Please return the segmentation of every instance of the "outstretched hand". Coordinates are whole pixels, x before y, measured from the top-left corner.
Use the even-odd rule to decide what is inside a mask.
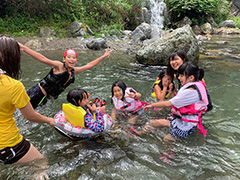
[[[134,98],[135,97],[135,93],[131,92],[130,93],[128,92],[125,93],[128,94],[123,97],[127,97]]]
[[[148,109],[152,109],[152,111],[154,107],[150,104],[151,105],[144,106],[143,111],[147,111]]]
[[[55,126],[56,124],[55,125],[55,120],[53,118],[49,118],[49,121],[46,123],[51,126]]]
[[[110,50],[109,46],[103,56],[106,58],[110,56],[110,53],[113,51],[111,50]]]

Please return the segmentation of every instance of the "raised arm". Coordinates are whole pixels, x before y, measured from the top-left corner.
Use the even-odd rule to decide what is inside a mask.
[[[109,57],[111,52],[113,51],[108,49],[110,48],[107,48],[106,52],[100,57],[94,60],[83,66],[79,67],[74,67],[75,71],[75,74],[83,72],[92,68],[99,64],[103,59],[104,61],[104,59]]]
[[[20,43],[19,44],[21,51],[22,51],[28,54],[37,60],[50,66],[53,67],[57,68],[63,64],[59,61],[55,61],[51,60],[39,53],[31,49],[26,46],[25,46]]]

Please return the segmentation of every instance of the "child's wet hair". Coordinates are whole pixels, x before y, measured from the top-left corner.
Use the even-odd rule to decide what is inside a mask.
[[[168,74],[167,69],[162,69],[164,70],[161,70],[158,76],[159,80],[163,80],[161,79],[166,75],[170,76],[172,79],[172,83],[173,81],[173,79],[174,77],[172,73]]]
[[[160,81],[161,79],[160,84],[160,88],[163,89],[162,80],[165,75],[167,75],[171,77],[171,83],[173,83],[174,85],[173,79],[174,81],[174,77],[173,73],[168,74],[167,69],[163,69],[159,74],[158,77]],[[173,86],[173,88],[172,91],[174,88]]]
[[[80,101],[81,102],[86,95],[88,98],[88,93],[84,90],[79,88],[75,88],[75,89],[70,90],[67,95],[67,101],[72,104],[76,106],[79,106],[78,102]]]
[[[191,61],[189,61],[184,63],[179,67],[178,74],[182,74],[186,76],[186,78],[187,78],[192,75],[194,76],[195,81],[197,81],[202,80],[202,79],[204,76],[204,71],[203,69],[198,67],[198,65]]]
[[[176,69],[175,71],[171,66],[170,61],[176,57],[174,56],[179,56],[183,61],[183,63],[188,61],[188,58],[185,52],[186,51],[180,50],[176,50],[169,56],[167,68],[168,74],[172,74],[176,73]]]
[[[0,68],[4,71],[5,71],[7,75],[13,78],[17,79],[19,75],[20,71],[20,58],[21,56],[20,49],[19,45],[17,41],[10,37],[5,36],[1,36],[0,39]]]
[[[112,91],[112,98],[114,95],[113,88],[116,86],[120,87],[123,93],[123,99],[124,97],[126,88],[128,87],[126,85],[123,81],[119,80],[113,83],[111,91]]]

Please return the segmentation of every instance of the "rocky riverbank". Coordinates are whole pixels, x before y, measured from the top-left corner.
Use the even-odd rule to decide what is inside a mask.
[[[122,36],[120,37],[115,36],[100,38],[101,39],[98,43],[103,43],[104,44],[103,48],[109,47],[116,51],[121,51],[127,54],[136,55],[137,60],[141,63],[148,65],[165,64],[168,57],[176,48],[185,50],[188,54],[187,55],[192,59],[198,61],[198,56],[199,47],[202,41],[210,40],[212,35],[217,34],[227,35],[232,34],[240,34],[240,30],[236,28],[214,28],[208,23],[199,30],[203,31],[201,34],[196,36],[197,33],[188,25],[183,26],[185,27],[174,29],[176,30],[161,31],[161,37],[154,38],[151,34],[151,26],[145,23],[143,23],[132,32],[123,32]],[[92,37],[87,39],[82,37],[72,38],[43,37],[15,37],[16,40],[34,50],[39,51],[64,50],[66,49],[85,50],[90,49],[88,44],[93,44],[98,45],[94,48],[90,48],[91,49],[95,49],[98,47],[103,46],[96,43],[98,41]],[[90,43],[94,41],[96,42]]]
[[[83,39],[77,38],[66,38],[48,37],[50,38],[42,37],[14,37],[14,39],[20,43],[27,45],[30,48],[37,51],[61,50],[70,49],[81,50],[85,50],[89,48],[86,46],[87,42],[91,41],[93,39],[87,39],[81,38]],[[126,38],[112,38],[110,39],[106,39],[106,45],[112,49],[114,50],[123,51],[129,54],[135,53],[142,46],[141,43],[136,43]]]

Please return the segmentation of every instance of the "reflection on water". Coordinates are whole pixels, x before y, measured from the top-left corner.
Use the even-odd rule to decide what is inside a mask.
[[[214,36],[212,40],[204,43],[201,48],[201,58],[199,65],[205,69],[205,80],[215,108],[203,117],[204,126],[208,131],[206,139],[199,135],[193,135],[189,139],[173,143],[172,145],[166,144],[161,140],[167,133],[167,129],[154,129],[151,133],[138,137],[118,125],[107,135],[102,136],[94,140],[82,141],[76,141],[70,140],[58,134],[52,127],[28,122],[20,115],[16,116],[16,121],[21,133],[41,152],[47,156],[49,161],[49,169],[48,174],[50,179],[162,179],[240,179],[240,118],[240,98],[239,94],[240,76],[240,36],[228,37]],[[44,106],[37,109],[42,114],[53,117],[61,108],[61,104],[66,102],[66,94],[71,88],[78,87],[84,88],[91,94],[91,98],[99,97],[107,100],[107,113],[111,113],[112,108],[111,101],[111,86],[114,81],[121,79],[128,85],[142,93],[142,100],[149,102],[154,102],[150,95],[152,91],[151,86],[162,67],[145,67],[134,62],[134,57],[128,56],[118,52],[113,52],[110,58],[106,60],[93,69],[76,76],[76,81],[56,100],[51,101]],[[31,87],[47,74],[50,68],[23,54],[22,59],[22,73],[21,80],[27,89]],[[31,179],[31,165],[23,165],[17,166],[13,165],[5,166],[0,164],[2,179]],[[163,110],[159,112],[149,112],[140,119],[138,124],[140,128],[148,121],[155,118],[168,116],[169,110]],[[104,52],[79,52],[79,65],[83,65],[101,55]],[[51,59],[61,59],[63,51],[42,52]],[[119,125],[127,119],[119,119]]]

